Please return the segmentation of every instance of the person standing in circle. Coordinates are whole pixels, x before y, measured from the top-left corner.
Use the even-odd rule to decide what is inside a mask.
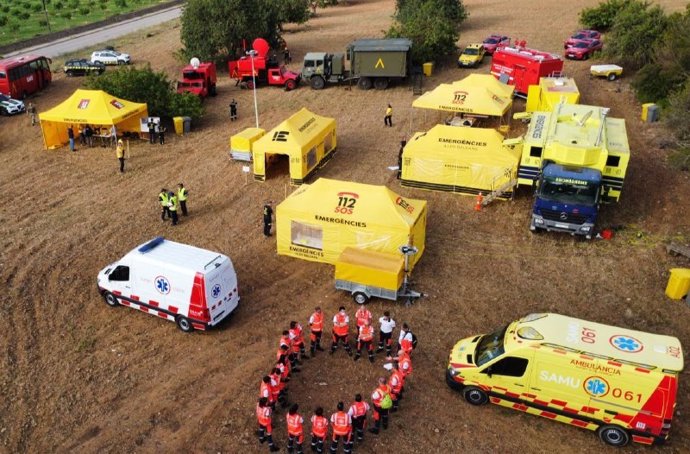
[[[183,216],[187,216],[188,214],[186,202],[188,198],[188,190],[184,187],[183,183],[179,183],[178,186],[177,196]]]
[[[263,222],[264,226],[263,231],[265,237],[271,237],[271,229],[273,221],[273,210],[271,201],[267,201],[263,208]]]

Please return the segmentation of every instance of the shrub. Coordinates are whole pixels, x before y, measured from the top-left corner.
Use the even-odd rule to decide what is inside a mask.
[[[115,0],[115,5],[120,8],[124,8],[127,7],[127,3],[126,0]]]
[[[595,7],[585,8],[579,13],[579,20],[581,25],[586,28],[601,31],[608,31],[612,26],[617,13],[623,7],[627,0],[608,0]]]
[[[25,20],[29,19],[31,16],[32,15],[28,12],[24,12],[26,11],[19,13],[18,16],[20,19]]]
[[[62,2],[63,1],[58,0],[53,6],[55,10],[59,10],[63,9],[64,5]]]
[[[79,8],[78,11],[80,15],[85,16],[89,14],[90,12],[90,8],[86,6],[83,6]]]
[[[657,63],[651,63],[644,66],[635,76],[632,83],[633,88],[635,89],[638,100],[643,103],[650,102],[658,103],[663,106],[667,104],[666,99],[670,93],[683,87],[686,77],[676,66],[665,67]]]
[[[8,21],[7,17],[2,15],[0,15],[0,27],[3,27],[7,25]]]
[[[35,3],[31,5],[31,11],[35,12],[39,12],[43,10],[43,5],[40,3]]]
[[[44,19],[39,19],[38,21],[38,25],[42,27],[47,27],[48,23],[48,21]]]
[[[681,90],[674,92],[669,98],[669,107],[664,111],[665,121],[678,140],[686,146],[690,145],[690,83],[686,82],[685,87]]]
[[[69,11],[62,11],[64,12],[60,13],[60,17],[64,18],[65,19],[70,20],[72,17],[72,13]]]
[[[9,13],[10,11],[10,6],[8,5],[3,5],[0,7],[0,11],[2,11],[4,13]]]
[[[169,116],[186,116],[190,117],[194,120],[201,118],[203,111],[201,100],[198,96],[190,93],[186,93],[180,94],[176,93],[172,93],[168,110]]]

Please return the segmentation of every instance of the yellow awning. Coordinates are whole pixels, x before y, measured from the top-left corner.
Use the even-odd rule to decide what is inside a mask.
[[[462,80],[449,84],[441,84],[435,89],[424,94],[413,102],[413,107],[477,115],[502,116],[511,106],[514,87],[502,83],[489,74],[472,74]]]

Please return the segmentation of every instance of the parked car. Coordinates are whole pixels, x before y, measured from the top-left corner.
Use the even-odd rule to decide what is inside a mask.
[[[592,56],[596,52],[603,50],[603,44],[600,40],[592,39],[586,40],[580,40],[574,43],[574,45],[566,49],[565,54],[566,58],[581,60],[585,60]]]
[[[85,59],[74,59],[66,61],[63,69],[67,76],[82,76],[92,74],[102,74],[105,70],[105,64],[100,62],[91,62]]]
[[[458,67],[476,67],[480,65],[486,53],[485,49],[481,43],[476,43],[474,44],[469,44],[463,51],[459,57],[458,62]]]
[[[497,48],[501,46],[506,46],[510,45],[511,38],[507,36],[493,34],[486,38],[482,43],[485,50],[487,54],[492,55]]]
[[[599,31],[593,30],[580,30],[573,34],[570,38],[564,42],[564,49],[570,47],[580,40],[591,39],[601,40],[601,35]]]
[[[92,53],[91,58],[91,63],[96,63],[100,62],[106,65],[120,65],[129,64],[131,60],[129,54],[123,53],[113,50],[100,50]]]
[[[19,100],[13,99],[6,95],[0,93],[0,115],[13,115],[21,113],[25,111],[25,106],[23,102]]]

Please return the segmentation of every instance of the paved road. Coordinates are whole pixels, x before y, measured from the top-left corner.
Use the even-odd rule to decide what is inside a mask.
[[[110,25],[104,27],[99,29],[86,32],[57,40],[53,42],[39,45],[19,50],[5,55],[7,57],[19,54],[31,53],[35,53],[46,56],[50,58],[56,57],[62,54],[75,51],[99,43],[105,43],[119,37],[136,31],[140,29],[148,27],[172,20],[180,16],[182,7],[177,6],[172,8],[152,13],[147,15]]]

